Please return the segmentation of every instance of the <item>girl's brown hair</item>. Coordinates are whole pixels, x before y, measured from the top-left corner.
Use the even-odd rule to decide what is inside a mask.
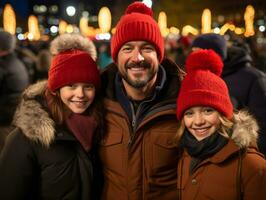
[[[51,117],[52,117],[56,124],[61,125],[65,122],[65,117],[68,111],[66,107],[61,99],[60,94],[58,89],[55,93],[53,93],[48,89],[47,89],[44,94],[46,98],[49,110],[50,110]],[[95,96],[94,100],[87,110],[86,113],[89,115],[94,117],[97,123],[97,131],[96,129],[95,139],[98,141],[102,138],[104,126],[104,108],[102,98],[100,93],[96,90]]]

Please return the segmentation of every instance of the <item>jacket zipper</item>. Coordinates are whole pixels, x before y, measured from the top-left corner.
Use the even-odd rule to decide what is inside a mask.
[[[132,115],[131,129],[128,145],[128,147],[129,149],[132,144],[134,140],[136,132],[137,127],[136,126],[137,124],[136,123],[137,117],[139,113],[139,109],[140,110],[138,107],[136,114],[135,113],[134,108],[132,103],[130,101],[130,104],[131,110],[133,114]],[[139,106],[140,108],[141,103]]]

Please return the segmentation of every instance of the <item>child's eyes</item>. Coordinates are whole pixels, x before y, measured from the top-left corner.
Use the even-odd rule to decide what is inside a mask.
[[[84,87],[84,89],[89,90],[93,90],[94,89],[94,85],[88,85]]]
[[[209,114],[214,112],[214,109],[210,108],[205,108],[204,111],[204,113]]]
[[[188,117],[192,115],[194,113],[190,111],[187,111],[183,114]]]

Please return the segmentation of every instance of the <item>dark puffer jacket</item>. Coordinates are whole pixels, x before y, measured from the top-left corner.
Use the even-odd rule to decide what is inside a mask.
[[[8,125],[11,123],[13,115],[15,111],[15,109],[18,103],[19,98],[24,89],[29,85],[29,78],[28,73],[26,68],[23,64],[17,57],[14,53],[12,53],[5,56],[1,57],[0,58],[0,114],[0,125]]]
[[[13,200],[25,199],[30,200],[42,199],[57,200],[87,200],[91,199],[92,164],[89,157],[74,136],[67,130],[60,127],[56,127],[54,122],[50,117],[45,106],[42,106],[42,102],[40,94],[46,89],[46,82],[40,82],[27,89],[23,95],[23,99],[15,114],[14,122],[17,127],[8,137],[6,144],[0,156],[0,199]]]
[[[230,95],[234,104],[234,108],[239,109],[245,108],[251,113],[252,113],[257,120],[259,124],[260,130],[260,135],[258,139],[258,143],[259,149],[265,156],[266,154],[266,97],[266,75],[261,71],[257,69],[251,65],[252,60],[250,56],[247,51],[243,48],[237,47],[233,47],[228,50],[228,57],[225,63],[223,71],[222,77],[228,86]]]

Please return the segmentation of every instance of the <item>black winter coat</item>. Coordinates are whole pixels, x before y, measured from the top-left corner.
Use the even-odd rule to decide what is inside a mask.
[[[222,77],[228,86],[230,95],[235,108],[239,110],[245,108],[251,113],[252,113],[257,120],[259,124],[260,129],[260,133],[258,141],[258,145],[261,152],[266,156],[266,92],[266,75],[261,71],[257,69],[251,65],[252,59],[246,50],[242,48],[238,47],[233,47],[228,50],[228,57],[225,61],[225,65],[223,70]]]
[[[29,84],[29,78],[28,73],[26,68],[23,64],[17,57],[14,53],[12,53],[5,56],[1,57],[0,58],[0,114],[0,124],[9,125],[11,122],[16,107],[18,103],[18,100],[20,96],[23,91]]]
[[[8,137],[4,148],[0,156],[0,199],[11,200],[18,200],[22,199],[33,200],[39,199],[48,200],[87,200],[91,199],[91,193],[90,189],[92,185],[92,164],[89,155],[83,149],[80,144],[73,135],[67,130],[55,126],[54,122],[49,116],[45,108],[35,98],[42,93],[47,84],[42,82],[32,86],[24,93],[22,101],[15,114],[14,122],[17,127]]]

